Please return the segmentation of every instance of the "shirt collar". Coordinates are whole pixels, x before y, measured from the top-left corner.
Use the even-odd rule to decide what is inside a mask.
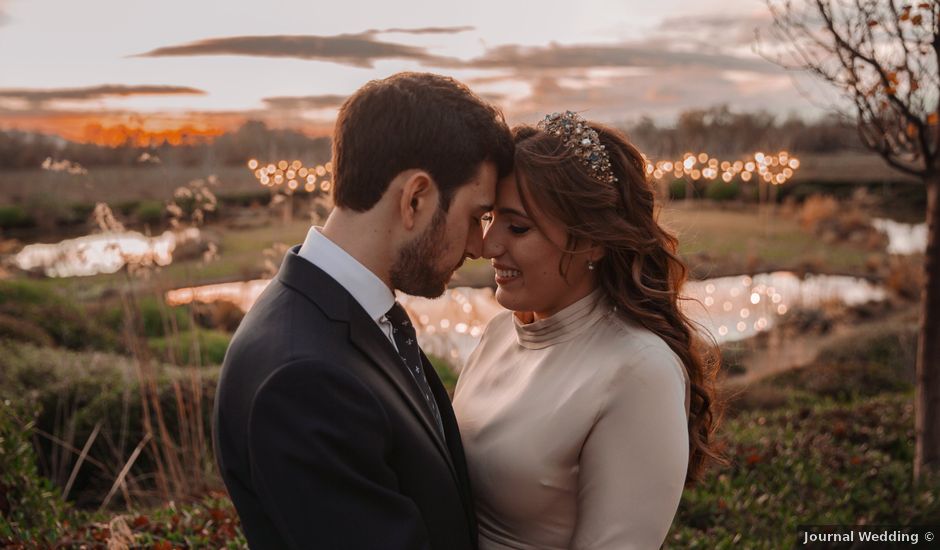
[[[313,226],[309,230],[305,240],[299,251],[298,255],[318,267],[343,286],[375,322],[381,322],[385,315],[391,308],[395,301],[394,294],[382,280],[342,248],[321,233],[323,227]]]

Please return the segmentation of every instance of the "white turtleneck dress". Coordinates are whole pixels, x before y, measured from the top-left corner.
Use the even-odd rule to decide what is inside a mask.
[[[614,550],[659,548],[667,534],[681,498],[688,462],[688,426],[689,383],[684,367],[664,341],[652,332],[618,318],[600,289],[548,318],[523,325],[512,312],[501,313],[491,321],[458,380],[453,403],[465,451],[479,519],[480,550],[531,549],[571,549]]]

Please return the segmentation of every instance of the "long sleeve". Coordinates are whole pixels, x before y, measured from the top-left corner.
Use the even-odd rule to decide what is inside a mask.
[[[689,446],[685,405],[686,387],[684,371],[678,358],[670,350],[652,345],[631,356],[628,365],[614,371],[614,378],[606,384],[606,400],[583,446],[579,461],[577,521],[571,547],[578,550],[655,549],[661,546],[669,530],[681,497],[687,470]]]
[[[383,460],[387,450],[389,421],[372,392],[352,374],[337,366],[304,360],[281,367],[259,388],[253,402],[248,433],[252,480],[261,501],[283,539],[290,542],[290,548],[403,549],[424,549],[430,547],[422,518],[414,502],[399,492],[396,474]]]

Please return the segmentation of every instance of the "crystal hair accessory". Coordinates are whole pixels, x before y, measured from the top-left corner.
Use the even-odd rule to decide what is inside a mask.
[[[581,162],[592,174],[595,178],[602,182],[611,183],[618,181],[613,174],[609,157],[605,145],[601,144],[598,133],[588,125],[584,118],[577,113],[570,111],[566,111],[562,114],[557,112],[547,116],[536,125],[538,129],[561,138],[565,147],[572,150]]]

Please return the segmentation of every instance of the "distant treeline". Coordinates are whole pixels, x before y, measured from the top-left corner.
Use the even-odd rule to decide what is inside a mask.
[[[711,155],[733,155],[761,150],[772,151],[785,150],[802,153],[831,153],[839,151],[866,151],[860,141],[854,124],[835,115],[830,115],[813,122],[807,122],[794,115],[782,120],[767,111],[733,113],[726,105],[706,109],[685,111],[679,115],[673,127],[657,126],[652,119],[646,118],[624,129],[637,146],[652,159],[680,155],[686,152],[705,152]]]
[[[252,158],[267,161],[278,159],[299,159],[305,162],[324,162],[330,157],[330,139],[325,137],[313,138],[295,130],[273,129],[258,121],[248,121],[236,131],[227,133],[210,141],[173,146],[142,147],[129,145],[113,147],[67,141],[59,137],[15,131],[0,132],[0,169],[38,168],[49,156],[54,160],[65,159],[89,167],[109,165],[133,165],[141,163],[144,152],[166,164],[175,166],[242,165]],[[705,152],[711,155],[732,155],[760,150],[773,151],[784,149],[804,153],[829,153],[839,151],[864,151],[854,125],[833,115],[813,122],[807,122],[795,116],[782,119],[766,111],[733,113],[726,105],[707,109],[686,111],[679,115],[674,126],[659,126],[649,117],[622,128],[644,153],[653,158],[680,155],[686,152]]]
[[[68,141],[59,137],[16,131],[0,131],[0,169],[15,169],[38,168],[46,158],[76,162],[87,168],[96,166],[135,165],[159,159],[161,163],[173,166],[242,165],[252,158],[263,160],[296,159],[311,163],[326,162],[330,156],[330,139],[325,137],[314,138],[294,130],[270,129],[261,121],[248,121],[236,131],[227,133],[212,140],[175,146],[167,144],[155,147],[125,145],[114,147]]]

